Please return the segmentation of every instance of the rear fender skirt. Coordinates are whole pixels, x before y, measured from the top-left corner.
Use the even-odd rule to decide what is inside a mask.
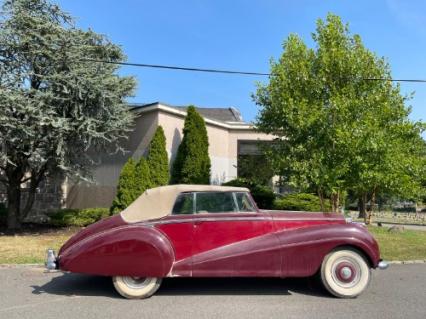
[[[80,241],[67,249],[60,257],[60,269],[67,271],[99,275],[113,276],[117,275],[128,276],[151,277],[164,277],[169,273],[174,261],[174,254],[173,249],[168,239],[160,232],[154,228],[141,225],[127,225],[93,235]]]

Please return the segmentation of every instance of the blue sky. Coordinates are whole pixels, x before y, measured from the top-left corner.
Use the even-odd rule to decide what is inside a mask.
[[[333,12],[349,23],[351,31],[361,35],[365,45],[379,55],[387,58],[391,65],[394,78],[426,78],[426,1],[416,0],[405,1],[401,0],[354,1],[346,0],[323,1],[309,0],[257,0],[227,0],[206,1],[198,0],[172,1],[115,0],[58,0],[60,6],[76,18],[78,27],[90,28],[109,37],[113,42],[120,44],[131,62],[268,72],[270,57],[278,58],[282,52],[282,42],[291,33],[297,33],[312,47],[311,33],[315,30],[315,19],[326,17],[327,12]],[[133,102],[147,102],[160,101],[175,105],[195,104],[199,106],[222,107],[234,106],[240,110],[245,120],[251,121],[256,117],[257,109],[250,96],[256,90],[255,81],[266,81],[266,77],[253,77],[124,67],[121,72],[137,76],[138,88]],[[402,83],[403,93],[416,92],[409,104],[414,108],[410,118],[426,120],[426,84]]]

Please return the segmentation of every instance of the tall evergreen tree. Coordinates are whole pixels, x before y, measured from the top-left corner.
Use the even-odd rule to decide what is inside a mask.
[[[117,193],[115,198],[110,209],[110,211],[112,214],[120,212],[133,202],[139,195],[136,189],[136,164],[132,157],[125,164],[122,169],[120,175],[117,188]]]
[[[171,181],[172,184],[210,184],[210,167],[211,165],[208,150],[209,145],[207,131],[204,120],[196,110],[194,106],[189,106],[187,110],[187,118],[186,116],[183,132],[183,138],[178,150],[173,166]]]
[[[163,128],[159,125],[150,143],[148,156],[147,159],[148,164],[151,177],[152,187],[167,185],[169,180],[169,172],[168,155],[166,149],[166,140]]]
[[[142,156],[136,165],[135,176],[135,192],[137,195],[136,197],[140,196],[145,190],[150,188],[152,187],[152,183],[149,166],[147,160]]]
[[[85,59],[104,60],[115,62],[122,62],[126,60],[120,47],[112,43],[104,36],[89,30],[82,30],[75,27],[71,16],[47,0],[4,0],[0,11],[0,181],[7,190],[8,216],[8,229],[18,229],[31,210],[39,186],[46,176],[52,176],[58,172],[63,175],[86,178],[90,176],[90,168],[94,161],[88,156],[87,149],[98,151],[105,150],[113,152],[121,148],[120,141],[130,131],[133,117],[125,100],[133,91],[135,84],[134,78],[119,76],[117,65],[88,62]],[[23,183],[27,183],[26,201],[21,203],[21,194]]]

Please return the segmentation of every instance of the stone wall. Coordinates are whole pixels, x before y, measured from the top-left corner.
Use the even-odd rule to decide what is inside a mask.
[[[26,221],[38,222],[42,222],[46,220],[46,213],[62,208],[64,204],[64,197],[62,185],[63,183],[63,178],[48,178],[43,181],[37,189],[34,204],[32,209]],[[7,205],[6,189],[4,185],[0,183],[0,202]],[[27,198],[26,188],[24,186],[22,190],[22,195],[21,206],[25,205]]]
[[[378,221],[387,222],[410,223],[417,223],[426,224],[426,212],[400,212],[382,211],[378,212],[376,211],[372,213],[373,220]],[[349,213],[351,218],[355,219],[359,216],[357,211],[350,211]]]

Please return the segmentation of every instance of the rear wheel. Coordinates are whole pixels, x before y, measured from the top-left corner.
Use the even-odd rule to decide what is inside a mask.
[[[335,296],[342,298],[354,298],[361,294],[368,286],[371,278],[371,271],[368,263],[364,256],[355,250],[346,248],[333,251],[324,258],[321,268],[321,280],[326,289]]]
[[[115,288],[120,295],[126,298],[131,299],[140,299],[147,298],[153,295],[157,291],[160,286],[162,279],[155,277],[142,277],[120,276],[114,276],[113,279],[113,283]]]

